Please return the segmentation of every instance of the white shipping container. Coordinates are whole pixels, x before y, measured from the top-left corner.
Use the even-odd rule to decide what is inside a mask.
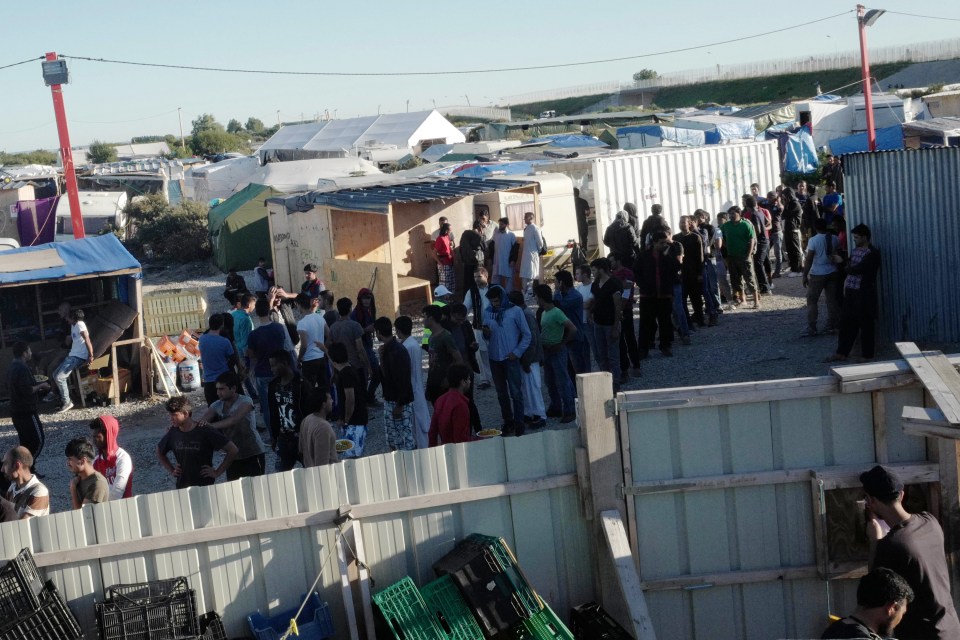
[[[661,204],[672,229],[676,230],[679,216],[692,213],[699,208],[709,211],[713,217],[735,204],[739,205],[741,196],[749,191],[750,184],[756,182],[764,193],[775,188],[780,182],[778,149],[776,140],[727,145],[712,145],[691,149],[665,149],[636,154],[603,157],[593,160],[591,191],[597,218],[597,230],[600,237],[626,201],[637,204],[641,222],[649,213],[652,204]]]

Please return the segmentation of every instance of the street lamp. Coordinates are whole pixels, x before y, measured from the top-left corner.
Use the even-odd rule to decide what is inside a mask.
[[[874,117],[872,103],[872,87],[866,41],[866,27],[872,26],[886,10],[872,9],[868,10],[862,5],[857,5],[857,11],[863,82],[863,89],[865,105],[868,142],[869,151],[876,151],[876,136],[874,124]]]

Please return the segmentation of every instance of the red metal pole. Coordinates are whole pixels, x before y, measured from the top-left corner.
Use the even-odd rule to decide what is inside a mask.
[[[63,165],[68,201],[70,205],[73,234],[74,238],[80,239],[85,237],[83,222],[81,213],[77,182],[75,172],[62,92],[62,84],[50,85],[59,137],[60,149]],[[47,52],[45,60],[50,61],[57,60],[57,54],[53,52]]]
[[[866,26],[864,23],[865,6],[861,5],[857,5],[857,10],[863,81],[863,89],[865,105],[868,142],[868,147],[869,151],[876,151],[876,136],[874,122],[874,114],[872,106],[872,83],[870,72],[866,38]]]

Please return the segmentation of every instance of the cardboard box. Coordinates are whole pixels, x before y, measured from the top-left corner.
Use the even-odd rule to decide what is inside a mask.
[[[99,396],[108,398],[113,397],[114,390],[113,377],[100,378],[98,377],[94,386],[96,392]],[[123,368],[118,368],[119,390],[120,395],[126,394],[129,390],[130,386],[131,375],[130,370]]]

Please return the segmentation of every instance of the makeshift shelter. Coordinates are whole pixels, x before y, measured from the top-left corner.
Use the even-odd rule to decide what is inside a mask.
[[[899,150],[904,148],[904,135],[902,126],[898,125],[890,127],[875,129],[877,151]],[[835,139],[830,141],[829,146],[831,152],[836,155],[866,151],[868,150],[868,141],[866,132]]]
[[[960,146],[960,118],[954,117],[943,117],[924,120],[919,120],[903,124],[904,144],[906,148],[918,148],[948,146]]]
[[[12,357],[12,345],[19,340],[28,341],[35,356],[56,355],[64,336],[57,309],[61,302],[69,302],[73,309],[84,309],[95,358],[111,352],[113,379],[117,379],[117,368],[140,371],[141,388],[146,389],[146,369],[140,367],[140,344],[143,334],[142,318],[141,266],[113,234],[98,236],[9,250],[0,253],[0,369],[6,372]],[[7,376],[0,376],[0,397],[8,397]]]
[[[457,178],[443,180],[429,179],[401,184],[302,194],[294,197],[276,197],[268,200],[270,233],[276,282],[293,290],[299,286],[304,263],[319,264],[321,279],[338,295],[353,297],[360,288],[372,288],[377,298],[380,311],[392,316],[404,299],[429,301],[436,268],[430,251],[431,237],[440,215],[446,216],[455,230],[467,229],[474,219],[474,195],[498,191],[534,193],[533,209],[539,221],[538,184],[532,181]]]
[[[706,135],[704,131],[659,125],[649,125],[647,126],[624,127],[617,129],[616,134],[620,149],[627,150],[663,147],[690,147],[701,146],[706,143]]]
[[[226,200],[210,208],[208,215],[208,227],[215,264],[224,272],[234,267],[240,270],[248,270],[255,267],[259,256],[269,256],[271,243],[265,199],[282,194],[279,190],[260,184],[250,184]]]
[[[773,126],[795,122],[798,116],[794,104],[782,102],[774,102],[769,104],[755,105],[741,109],[735,112],[732,117],[753,120],[755,132],[759,133]]]
[[[739,140],[753,140],[755,133],[754,123],[752,119],[740,119],[735,116],[713,115],[694,115],[675,118],[674,126],[680,129],[690,129],[704,131],[706,144],[717,144]]]
[[[449,144],[465,142],[465,136],[436,110],[409,113],[387,114],[338,120],[331,120],[284,126],[260,147],[259,154],[263,163],[318,158],[342,158],[356,155],[360,149],[393,147],[410,151],[419,151],[435,144]]]

